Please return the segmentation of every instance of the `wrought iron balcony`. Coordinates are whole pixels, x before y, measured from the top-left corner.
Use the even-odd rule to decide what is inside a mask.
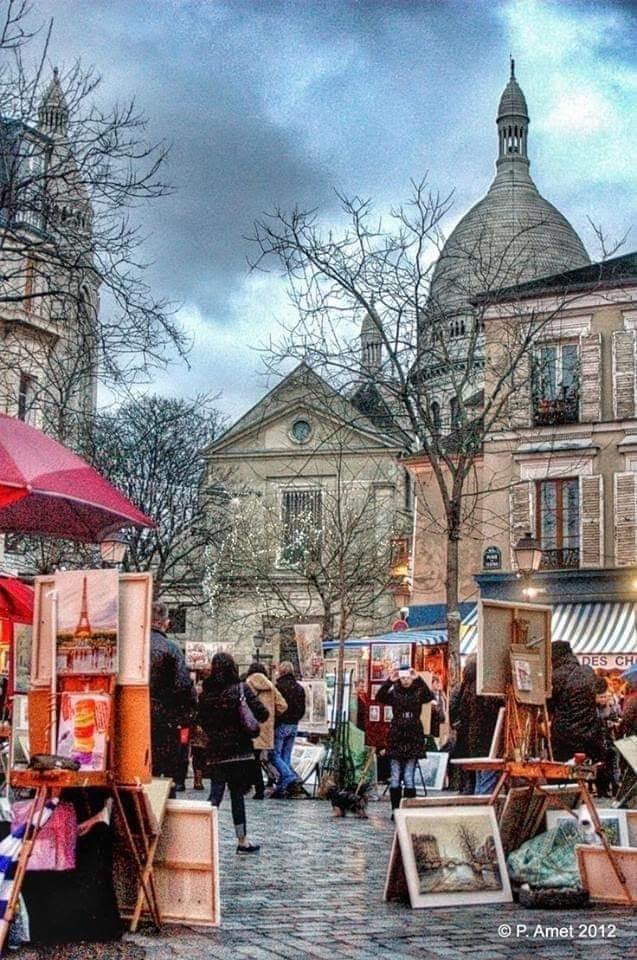
[[[580,552],[578,547],[569,547],[571,548],[548,549],[543,549],[540,566],[539,570],[575,569],[579,568],[580,562]]]
[[[533,411],[533,426],[552,426],[579,422],[579,395],[575,393],[554,399],[534,398]]]

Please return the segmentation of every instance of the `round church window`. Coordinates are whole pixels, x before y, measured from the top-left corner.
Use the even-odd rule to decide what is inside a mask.
[[[295,421],[292,427],[291,432],[293,439],[299,443],[305,443],[310,437],[312,431],[310,423],[306,420],[300,419]]]

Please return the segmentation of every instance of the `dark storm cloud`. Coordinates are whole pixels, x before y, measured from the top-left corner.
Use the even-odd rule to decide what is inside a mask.
[[[136,98],[149,118],[151,136],[172,142],[169,174],[177,191],[142,213],[149,238],[144,250],[156,292],[184,303],[184,322],[197,340],[192,373],[170,372],[158,386],[175,392],[225,388],[233,412],[262,388],[251,374],[260,364],[249,348],[265,336],[285,304],[280,285],[248,276],[246,236],[254,219],[273,207],[319,206],[327,221],[336,209],[333,188],[372,197],[385,209],[406,197],[410,180],[428,171],[431,185],[456,195],[455,219],[485,192],[493,175],[496,150],[495,111],[508,74],[508,52],[516,56],[519,77],[530,105],[532,170],[541,191],[569,217],[578,231],[585,231],[587,215],[623,226],[632,202],[626,139],[636,128],[629,123],[631,78],[630,13],[622,3],[563,4],[546,0],[466,0],[409,2],[405,0],[323,0],[206,2],[198,0],[40,0],[35,10],[56,20],[50,61],[71,63],[77,56],[103,74],[105,100]]]

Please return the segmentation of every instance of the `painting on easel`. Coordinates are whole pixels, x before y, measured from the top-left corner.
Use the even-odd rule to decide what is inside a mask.
[[[118,631],[119,591],[118,572],[114,570],[84,570],[57,573],[55,577],[55,590],[57,594],[57,675],[116,674],[118,669]]]
[[[80,762],[80,772],[100,772],[106,770],[108,738],[111,702],[110,695],[89,691],[78,693],[63,692],[61,696],[57,749],[58,755]]]

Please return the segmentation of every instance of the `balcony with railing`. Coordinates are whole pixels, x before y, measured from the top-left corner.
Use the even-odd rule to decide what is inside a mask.
[[[534,397],[533,408],[533,426],[554,426],[575,423],[579,423],[579,390],[564,390],[560,396],[554,398]]]
[[[539,570],[577,569],[580,565],[580,552],[579,547],[568,547],[566,548],[557,548],[543,549],[540,566]]]

